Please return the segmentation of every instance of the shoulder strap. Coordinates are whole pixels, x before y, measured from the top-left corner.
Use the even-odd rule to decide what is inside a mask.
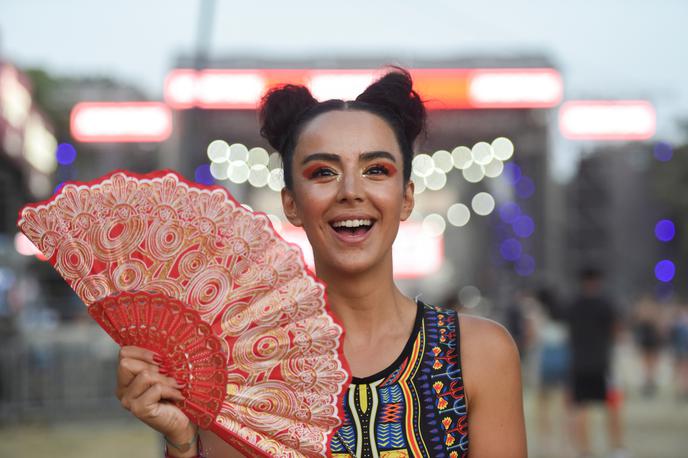
[[[460,320],[460,315],[458,311],[456,311],[455,334],[456,346],[457,364],[461,374],[461,384],[463,387],[464,395],[466,403],[466,409],[468,406],[468,394],[466,390],[463,368],[461,357],[461,343]]]

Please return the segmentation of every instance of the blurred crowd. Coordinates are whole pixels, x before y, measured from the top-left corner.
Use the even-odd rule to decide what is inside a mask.
[[[628,305],[610,296],[605,288],[603,272],[591,268],[580,271],[578,291],[567,300],[551,288],[517,289],[497,317],[510,331],[520,350],[526,390],[532,390],[535,426],[529,433],[529,441],[537,443],[540,456],[593,456],[591,435],[597,432],[591,425],[591,410],[605,411],[607,444],[614,457],[634,456],[628,451],[624,421],[624,405],[631,396],[648,401],[659,395],[661,387],[674,399],[679,409],[688,406],[688,304],[671,297],[657,297],[646,293]],[[634,366],[621,368],[623,348],[632,350]],[[662,361],[670,360],[671,374],[662,376]],[[476,313],[470,309],[463,309],[468,313]]]

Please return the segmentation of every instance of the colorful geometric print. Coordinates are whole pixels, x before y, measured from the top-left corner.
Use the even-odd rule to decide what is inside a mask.
[[[437,313],[437,328],[439,332],[439,342],[431,350],[434,357],[432,368],[432,387],[436,397],[435,405],[440,415],[445,445],[451,456],[454,451],[456,457],[467,452],[468,444],[467,408],[461,368],[458,362],[460,358],[459,351],[457,347],[456,314]]]
[[[458,321],[454,312],[428,305],[418,301],[418,311],[414,330],[401,356],[389,367],[374,376],[363,379],[354,378],[343,401],[344,423],[332,439],[330,449],[334,457],[390,458],[405,457],[452,458],[464,458],[468,456],[468,432],[467,409],[460,358]]]

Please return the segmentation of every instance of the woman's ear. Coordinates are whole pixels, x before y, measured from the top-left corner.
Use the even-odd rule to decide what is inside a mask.
[[[293,225],[299,227],[303,225],[301,220],[298,214],[294,197],[292,192],[288,188],[284,187],[281,191],[281,196],[283,208],[284,213],[288,221]]]
[[[414,195],[415,185],[413,181],[409,179],[404,187],[403,200],[401,214],[401,221],[407,220],[410,216],[413,210],[415,204],[415,200]]]

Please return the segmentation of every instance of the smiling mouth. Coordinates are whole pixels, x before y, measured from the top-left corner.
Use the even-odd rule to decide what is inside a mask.
[[[332,222],[330,225],[334,230],[336,232],[343,235],[353,235],[351,236],[363,235],[370,231],[376,221],[369,219],[352,219],[350,220],[345,220]]]

